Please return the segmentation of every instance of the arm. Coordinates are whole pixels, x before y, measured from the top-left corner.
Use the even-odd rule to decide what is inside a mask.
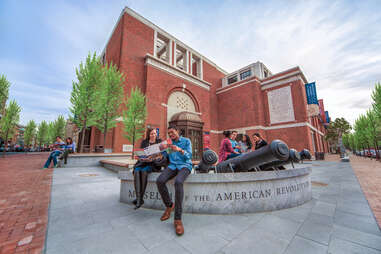
[[[171,149],[176,152],[179,152],[185,160],[193,158],[192,157],[192,147],[191,143],[189,139],[187,139],[184,149],[181,148],[175,145],[171,145]]]
[[[227,152],[232,153],[239,153],[235,151],[234,152],[234,148],[233,150],[232,145],[230,141],[228,140],[224,141],[225,145],[224,143]]]

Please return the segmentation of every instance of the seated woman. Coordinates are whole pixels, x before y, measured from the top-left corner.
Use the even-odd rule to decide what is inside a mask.
[[[72,139],[73,138],[69,137],[67,138],[66,139],[66,144],[65,149],[63,153],[64,164],[67,164],[67,160],[69,152],[70,153],[74,153],[76,148],[75,144]]]
[[[228,131],[224,131],[223,133],[225,137],[222,141],[221,144],[219,154],[219,161],[217,162],[221,162],[231,158],[233,158],[240,155],[240,153],[234,150],[230,139],[234,134],[232,132]]]
[[[269,144],[263,139],[259,133],[254,133],[253,135],[253,139],[255,143],[255,150],[261,149],[260,148],[265,146]]]
[[[137,209],[143,205],[144,203],[143,199],[147,183],[148,174],[152,172],[152,171],[157,165],[154,160],[150,160],[150,158],[140,158],[134,167],[134,183],[136,195],[136,200],[133,201],[133,204],[135,204],[135,209]],[[161,143],[161,139],[157,137],[156,129],[147,128],[146,134],[146,138],[142,142],[140,148],[144,149],[145,148],[151,145]]]
[[[242,141],[239,141],[239,145],[241,148],[241,152],[243,153],[250,152],[252,148],[252,143],[249,136],[246,134],[244,134],[242,138]]]

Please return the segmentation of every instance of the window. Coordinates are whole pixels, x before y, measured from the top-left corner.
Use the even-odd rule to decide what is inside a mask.
[[[193,54],[192,53],[191,64],[191,74],[199,78],[202,78],[201,71],[201,59],[195,55]]]
[[[176,44],[176,63],[176,67],[184,71],[187,71],[187,53],[186,49],[185,49],[180,46]]]
[[[242,80],[246,79],[246,78],[251,76],[251,70],[250,69],[243,72],[240,73],[240,79]]]
[[[228,84],[231,84],[237,82],[237,75],[233,76],[228,78]]]
[[[169,58],[170,46],[169,44],[170,40],[162,35],[158,33],[157,36],[156,43],[155,41],[156,53],[156,57],[169,63],[170,59]]]

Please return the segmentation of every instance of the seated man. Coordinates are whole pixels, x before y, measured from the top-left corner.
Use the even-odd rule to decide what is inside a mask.
[[[57,157],[60,156],[64,149],[65,145],[65,143],[60,136],[56,136],[56,141],[53,146],[53,152],[51,152],[43,168],[44,169],[50,168],[49,167],[51,162],[53,159],[54,167],[58,166],[57,165]]]
[[[179,135],[177,127],[173,126],[168,126],[168,134],[173,144],[165,144],[166,148],[170,148],[169,155],[169,164],[160,175],[157,179],[158,190],[165,205],[166,209],[161,218],[162,221],[169,219],[171,212],[175,209],[174,225],[176,234],[180,236],[184,233],[184,228],[181,220],[182,208],[182,203],[184,194],[183,187],[183,183],[191,172],[192,168],[192,147],[190,139],[180,136]],[[168,181],[175,177],[175,203],[172,202],[166,184]]]

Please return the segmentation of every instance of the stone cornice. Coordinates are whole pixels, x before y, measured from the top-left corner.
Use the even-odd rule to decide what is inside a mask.
[[[211,84],[194,76],[175,67],[164,61],[153,56],[149,54],[146,54],[145,61],[145,65],[150,65],[156,68],[166,72],[184,80],[188,81],[193,84],[203,88],[207,90],[211,90],[210,89]]]

